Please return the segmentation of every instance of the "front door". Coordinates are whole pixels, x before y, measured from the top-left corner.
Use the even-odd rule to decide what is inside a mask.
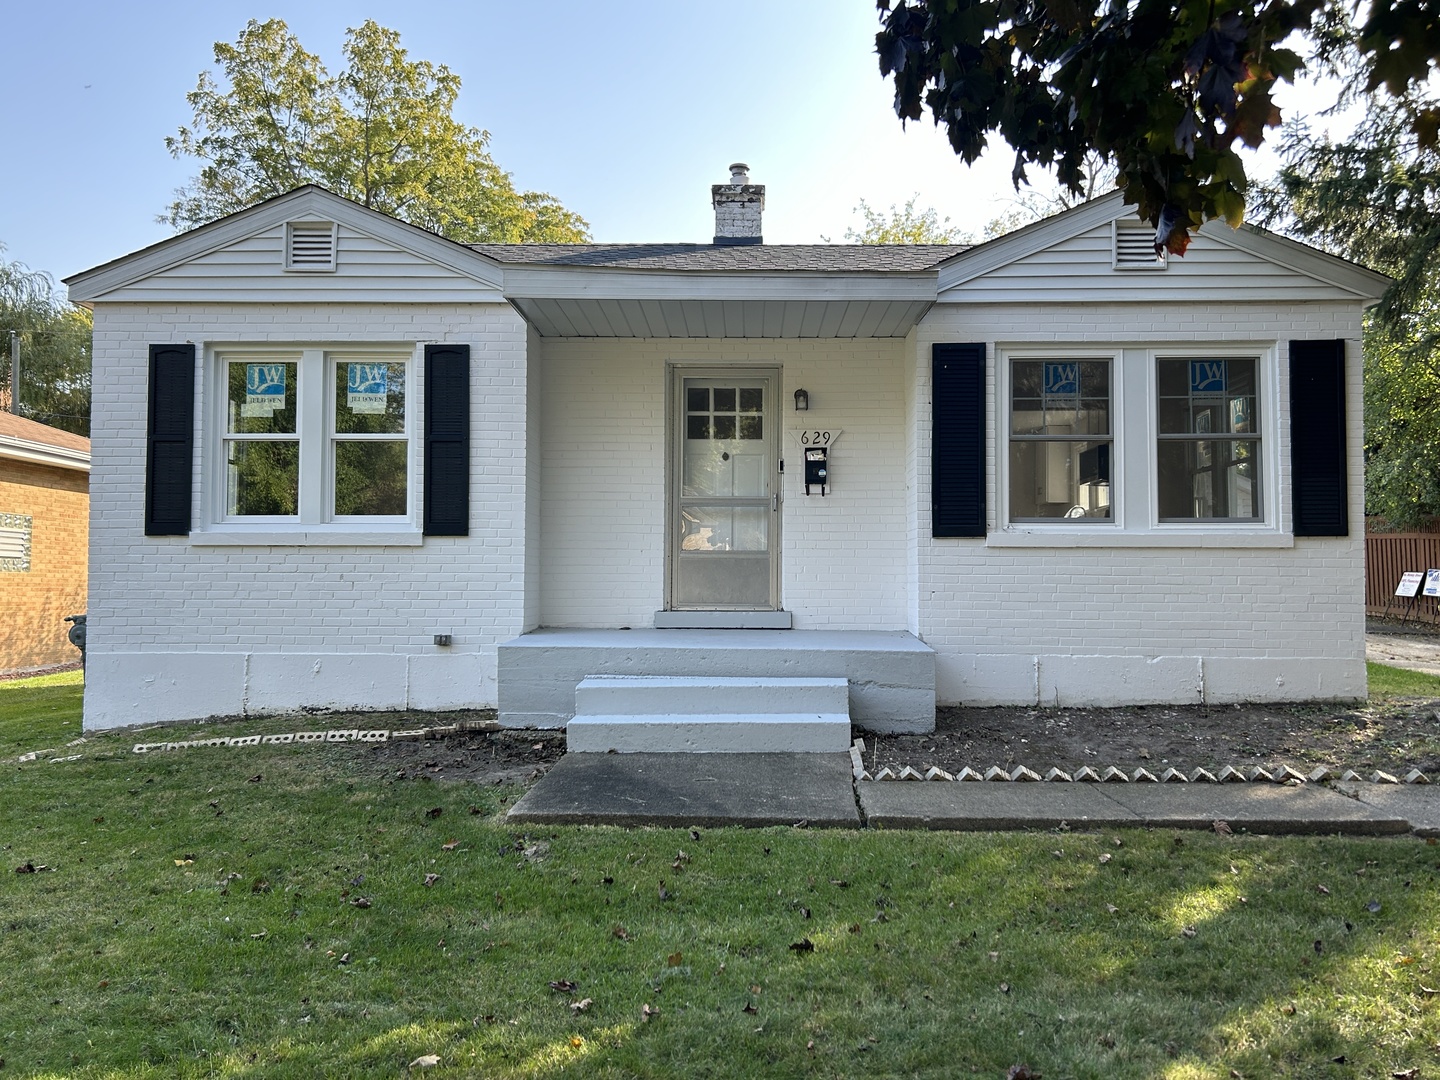
[[[672,610],[778,610],[779,497],[775,396],[780,374],[775,369],[705,369],[672,367],[673,386],[668,605]]]

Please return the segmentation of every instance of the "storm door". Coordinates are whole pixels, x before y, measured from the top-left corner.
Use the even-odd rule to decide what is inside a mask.
[[[779,497],[775,392],[779,382],[778,371],[747,369],[699,369],[672,367],[674,389],[669,538],[669,608],[673,610],[778,610]]]

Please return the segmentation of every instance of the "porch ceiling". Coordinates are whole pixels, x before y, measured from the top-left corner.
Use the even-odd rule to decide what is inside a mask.
[[[847,299],[827,300],[793,299],[764,300],[756,299],[615,299],[515,297],[511,302],[542,337],[694,338],[903,338],[935,302],[930,299]]]

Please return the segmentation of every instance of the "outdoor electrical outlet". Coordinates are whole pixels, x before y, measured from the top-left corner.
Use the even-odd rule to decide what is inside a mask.
[[[452,643],[452,636],[449,634],[436,634],[433,639],[436,646],[450,646]]]

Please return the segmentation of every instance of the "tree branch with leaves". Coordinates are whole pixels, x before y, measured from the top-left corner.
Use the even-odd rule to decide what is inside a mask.
[[[159,220],[178,228],[196,227],[311,182],[353,201],[461,242],[587,241],[588,223],[548,194],[519,191],[488,153],[489,132],[462,124],[453,116],[462,81],[444,65],[410,58],[397,33],[370,20],[346,32],[344,71],[332,77],[317,56],[306,51],[281,19],[249,22],[234,44],[216,43],[214,54],[221,78],[203,72],[188,99],[193,121],[165,141],[173,157],[204,161],[199,174],[180,191]]]

